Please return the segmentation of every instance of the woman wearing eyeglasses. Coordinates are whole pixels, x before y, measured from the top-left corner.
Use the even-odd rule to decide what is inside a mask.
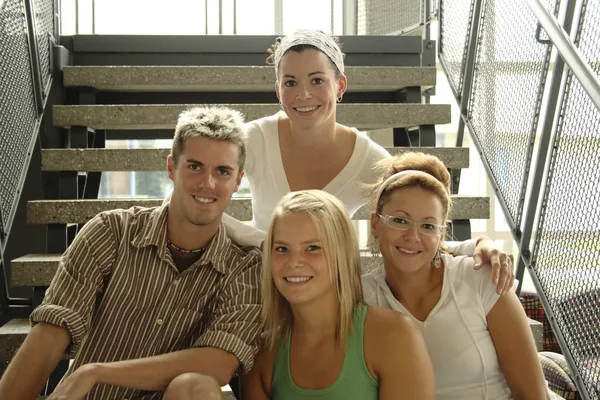
[[[462,256],[455,257],[444,250],[445,225],[451,205],[449,190],[450,176],[442,162],[435,157],[419,153],[408,153],[388,161],[382,180],[375,188],[375,210],[370,218],[374,250],[381,252],[384,265],[362,278],[366,304],[388,307],[408,315],[421,329],[434,367],[437,399],[546,399],[548,394],[534,343],[523,308],[514,292],[498,295],[490,277],[491,269],[485,267],[479,272],[473,271],[473,258]]]

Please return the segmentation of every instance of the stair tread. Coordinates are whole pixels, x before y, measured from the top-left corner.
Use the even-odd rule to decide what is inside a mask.
[[[57,268],[62,254],[28,254],[11,261],[11,287],[49,286]],[[375,268],[378,264],[368,249],[361,252],[361,264],[363,267],[363,272],[367,272]]]
[[[56,127],[80,126],[101,129],[145,130],[174,129],[179,115],[182,111],[197,105],[191,104],[164,104],[152,105],[144,104],[142,105],[57,105],[53,107],[53,122]],[[338,104],[337,109],[337,121],[342,124],[355,127],[360,129],[367,128],[373,129],[397,127],[411,127],[425,125],[445,124],[451,122],[451,112],[450,105],[445,104],[367,103],[355,103],[351,104]],[[243,113],[247,121],[258,119],[268,115],[272,115],[280,111],[280,106],[275,104],[202,104],[200,106],[221,106],[235,109]]]
[[[29,319],[12,319],[0,328],[0,357],[4,362],[10,359],[18,349],[30,330]]]
[[[84,223],[100,212],[115,209],[127,209],[134,206],[145,207],[154,207],[162,204],[163,199],[88,199],[84,200],[38,200],[27,202],[27,220],[29,224],[51,224]],[[486,219],[490,217],[490,201],[489,197],[475,196],[452,195],[453,207],[449,218],[455,220]],[[252,216],[251,198],[233,198],[225,211],[233,217],[242,221],[250,221]],[[367,204],[357,211],[352,218],[356,220],[370,219],[371,207]]]
[[[30,330],[30,323],[28,319],[22,318],[17,319],[13,319],[8,322],[0,328],[0,336],[10,336],[17,335],[28,334]]]
[[[104,91],[126,91],[130,92],[153,91],[183,91],[204,92],[208,91],[231,92],[274,92],[275,76],[273,66],[65,66],[64,71],[63,83],[65,87],[82,87],[93,88]],[[348,92],[393,92],[406,87],[421,86],[434,86],[436,82],[436,67],[362,66],[349,66],[344,70],[349,82]]]
[[[150,149],[42,149],[42,171],[164,171],[166,167],[166,159],[172,150],[168,148],[154,148]],[[411,151],[418,151],[437,156],[448,168],[453,169],[467,168],[469,164],[469,149],[461,147],[385,147],[393,155]]]

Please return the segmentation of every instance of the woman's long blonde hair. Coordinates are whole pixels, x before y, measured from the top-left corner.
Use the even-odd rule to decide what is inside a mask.
[[[273,351],[279,341],[291,333],[293,318],[290,305],[277,289],[272,277],[271,255],[273,248],[275,226],[283,216],[299,213],[305,213],[310,217],[316,228],[321,241],[338,303],[338,319],[336,327],[336,340],[340,343],[345,343],[352,328],[352,318],[357,306],[363,302],[360,256],[357,238],[349,217],[342,203],[332,195],[319,190],[306,190],[288,193],[278,203],[272,215],[264,247],[263,258],[262,283],[263,309],[262,314],[265,330],[264,340],[267,347]]]

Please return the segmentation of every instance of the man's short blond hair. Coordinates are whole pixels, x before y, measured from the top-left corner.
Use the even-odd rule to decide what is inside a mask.
[[[237,145],[239,152],[238,164],[241,172],[243,170],[246,156],[246,149],[245,145],[247,138],[247,131],[245,127],[243,114],[235,110],[224,107],[196,107],[183,111],[179,116],[172,145],[171,155],[176,166],[180,156],[184,150],[185,143],[188,138],[199,137],[203,137],[218,141],[227,141]]]

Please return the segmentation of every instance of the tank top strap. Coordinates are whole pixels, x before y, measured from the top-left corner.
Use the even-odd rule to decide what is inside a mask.
[[[288,378],[287,374],[289,370],[290,360],[290,345],[291,333],[285,337],[281,339],[275,349],[274,366],[272,378],[272,382],[286,382],[287,384]]]
[[[351,376],[364,375],[371,376],[364,357],[364,326],[368,308],[367,304],[359,304],[356,309],[353,318],[353,329],[349,337],[348,350],[346,357],[349,358],[347,363],[344,366],[343,374]]]

